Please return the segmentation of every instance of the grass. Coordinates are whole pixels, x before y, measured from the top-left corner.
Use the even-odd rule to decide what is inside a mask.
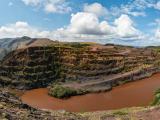
[[[127,115],[128,113],[117,110],[115,110],[114,112],[113,110],[113,115],[121,115],[119,116],[123,115]]]

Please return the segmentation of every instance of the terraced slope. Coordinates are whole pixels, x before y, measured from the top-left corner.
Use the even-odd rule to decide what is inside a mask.
[[[108,49],[106,48],[93,50],[89,48],[87,49],[76,49],[73,47],[67,47],[55,46],[51,45],[49,46],[30,47],[23,49],[18,49],[13,51],[9,53],[2,59],[0,67],[0,82],[1,86],[6,86],[10,88],[10,89],[27,90],[44,87],[53,87],[56,85],[71,86],[77,88],[81,87],[92,91],[95,90],[101,90],[103,91],[110,90],[112,86],[116,86],[129,82],[141,79],[141,78],[148,77],[153,74],[159,72],[159,68],[153,65],[159,65],[159,55],[157,55],[155,59],[148,50],[144,50],[143,49],[143,54],[134,54],[134,51],[142,51],[141,49],[130,48],[126,48],[121,46],[116,46],[116,49]],[[125,50],[128,50],[132,52],[123,53]]]

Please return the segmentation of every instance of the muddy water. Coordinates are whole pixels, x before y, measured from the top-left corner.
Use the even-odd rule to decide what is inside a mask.
[[[158,87],[160,87],[160,74],[156,74],[151,77],[152,78],[147,78],[139,81],[126,84],[122,86],[115,87],[109,92],[97,94],[88,94],[80,96],[74,96],[67,100],[56,99],[56,98],[48,96],[47,94],[49,91],[49,89],[37,89],[25,92],[22,96],[20,96],[23,102],[38,108],[43,108],[56,110],[65,109],[69,111],[76,112],[80,110],[78,109],[84,108],[86,112],[87,111],[109,110],[118,109],[126,107],[138,106],[142,103],[145,103],[147,106],[153,99],[153,95],[154,97],[153,91]]]

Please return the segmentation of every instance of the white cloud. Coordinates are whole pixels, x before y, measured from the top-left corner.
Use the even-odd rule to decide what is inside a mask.
[[[84,12],[88,12],[96,14],[98,17],[101,17],[109,14],[109,11],[104,7],[100,4],[98,3],[94,3],[90,5],[86,4],[84,4]]]
[[[155,35],[156,38],[159,39],[160,39],[160,33],[159,29],[158,29]]]
[[[113,28],[109,25],[108,24],[106,21],[102,21],[100,24],[99,21],[96,15],[93,13],[78,12],[78,13],[74,15],[74,14],[71,15],[72,17],[70,22],[72,23],[69,25],[67,30],[72,33],[81,34],[87,34],[98,35],[109,34],[113,32],[112,30]]]
[[[159,1],[155,4],[149,4],[148,7],[154,7],[156,9],[160,10],[160,1]]]
[[[113,42],[119,44],[126,44],[124,45],[130,44],[135,45],[139,45],[142,43],[146,44],[153,43],[153,41],[160,41],[160,38],[159,40],[157,39],[159,35],[159,31],[158,31],[156,36],[157,38],[152,37],[148,34],[143,36],[142,32],[141,32],[133,27],[133,23],[129,16],[125,14],[122,14],[119,18],[114,21],[114,25],[111,25],[106,21],[99,22],[99,21],[98,17],[93,13],[79,12],[76,14],[71,14],[72,19],[71,17],[70,23],[69,25],[51,32],[49,31],[39,31],[38,28],[33,27],[28,24],[27,22],[23,22],[19,21],[17,23],[13,24],[9,24],[5,26],[0,27],[0,38],[8,38],[27,36],[35,38],[49,38],[53,40],[65,41],[69,42],[82,41],[99,42],[102,43]]]
[[[52,21],[52,19],[44,18],[44,20],[48,21]]]
[[[72,17],[69,25],[63,28],[57,29],[57,30],[53,32],[53,38],[58,40],[61,41],[68,41],[72,42],[79,41],[88,41],[104,43],[113,42],[117,44],[134,45],[148,45],[153,44],[160,41],[156,38],[152,36],[149,34],[144,34],[140,31],[133,27],[133,22],[128,15],[124,14],[123,14],[117,19],[115,19],[114,23],[113,21],[114,25],[111,25],[106,21],[99,22],[98,18],[95,14],[91,13],[79,12],[77,14],[73,14],[71,15]]]
[[[152,22],[147,24],[149,26],[153,26],[158,24],[156,23]]]
[[[65,2],[65,0],[22,0],[26,5],[39,6],[37,5],[42,6],[44,7],[44,11],[48,13],[67,13],[73,10],[72,9],[72,8],[67,5],[71,4],[69,2]]]
[[[22,0],[26,5],[30,5],[29,4],[33,5],[37,5],[37,4],[42,2],[46,0]]]
[[[158,29],[159,31],[160,27],[160,19],[156,18],[158,19],[155,19],[155,24],[154,22],[149,24],[153,25],[151,24],[156,25],[156,28],[150,30],[151,33],[156,33]]]
[[[10,2],[8,5],[11,6],[14,4]]]
[[[127,16],[129,15],[122,14],[121,17],[120,17],[114,21],[114,26],[109,25],[107,21],[105,21],[99,22],[99,21],[96,15],[92,13],[78,12],[77,14],[73,14],[70,16],[72,16],[70,25],[67,26],[65,30],[65,28],[56,29],[58,30],[53,32],[55,33],[53,35],[55,39],[63,40],[66,41],[70,40],[71,41],[76,41],[74,40],[81,41],[94,41],[94,42],[98,41],[102,43],[104,40],[105,42],[112,41],[121,41],[122,43],[122,39],[124,41],[134,41],[143,39],[144,37],[141,32],[133,27],[133,23],[129,17]]]
[[[128,38],[133,37],[138,37],[140,32],[141,31],[137,30],[133,27],[132,26],[133,22],[131,20],[128,16],[129,15],[122,14],[120,18],[116,19],[114,23],[115,23],[116,26],[117,24],[117,30],[115,32],[117,31],[117,33],[120,37],[124,37]]]
[[[110,8],[112,15],[117,16],[115,15],[123,14],[123,13],[132,15],[136,17],[138,16],[142,16],[145,17],[146,15],[146,13],[144,11],[146,8],[151,6],[154,1],[152,0],[147,0],[149,1],[145,0],[135,0],[135,1],[131,3],[130,1],[127,5],[123,5],[123,3],[119,9],[117,6],[113,6]]]
[[[158,1],[154,7],[156,9],[160,10],[160,1]]]
[[[17,27],[23,28],[24,27],[28,27],[29,26],[27,22],[23,22],[19,21],[14,25]]]
[[[23,22],[19,21],[17,23],[13,24],[9,24],[6,26],[2,26],[0,29],[0,38],[9,38],[20,37],[24,36],[37,37],[43,37],[43,38],[45,37],[52,38],[51,36],[53,35],[48,31],[46,31],[38,32],[38,28],[36,28],[29,26],[27,22]]]

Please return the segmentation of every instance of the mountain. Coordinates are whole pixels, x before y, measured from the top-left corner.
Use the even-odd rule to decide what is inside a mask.
[[[17,49],[24,48],[31,46],[41,46],[53,44],[58,43],[54,41],[46,38],[32,38],[25,36],[24,37],[14,38],[6,38],[0,39],[0,60],[8,53],[13,50]]]

